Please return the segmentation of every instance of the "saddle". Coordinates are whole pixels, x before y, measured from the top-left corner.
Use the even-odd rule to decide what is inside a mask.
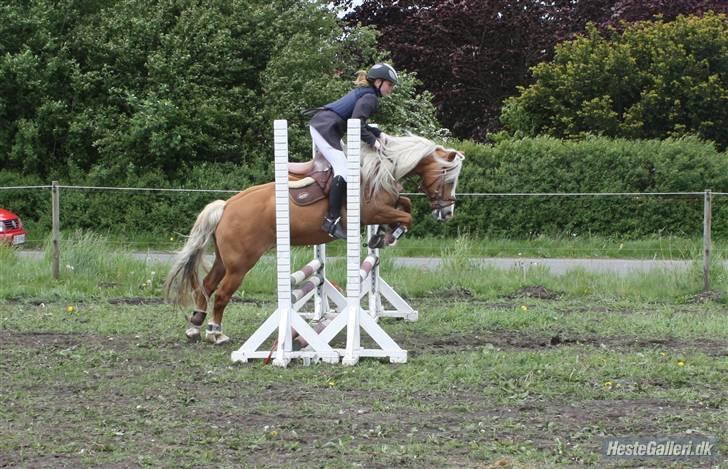
[[[310,205],[327,197],[329,192],[333,176],[333,172],[331,166],[321,153],[317,150],[313,159],[306,162],[288,162],[289,182],[289,192],[291,200],[297,205],[302,206]]]

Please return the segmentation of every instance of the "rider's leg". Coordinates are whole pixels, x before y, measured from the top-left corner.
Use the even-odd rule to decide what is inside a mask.
[[[342,202],[344,199],[346,191],[346,180],[340,175],[336,175],[332,182],[329,194],[329,199],[328,214],[322,225],[322,229],[326,231],[331,237],[338,239],[346,239],[346,232],[343,227],[341,221],[341,212]]]
[[[341,222],[341,207],[346,190],[346,182],[344,177],[347,167],[347,160],[344,152],[335,147],[324,138],[321,135],[314,127],[310,127],[310,132],[314,143],[318,149],[332,166],[334,177],[329,194],[329,208],[327,216],[322,225],[322,229],[327,232],[331,236],[337,239],[346,239],[346,233]]]

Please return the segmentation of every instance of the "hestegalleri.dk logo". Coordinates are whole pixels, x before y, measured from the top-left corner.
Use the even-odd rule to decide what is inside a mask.
[[[602,442],[602,455],[607,458],[714,458],[718,456],[718,442],[715,437],[607,437]]]

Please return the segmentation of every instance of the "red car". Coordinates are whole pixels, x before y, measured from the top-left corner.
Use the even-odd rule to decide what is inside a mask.
[[[10,211],[0,208],[0,243],[11,245],[19,245],[24,243],[27,234],[19,217]]]

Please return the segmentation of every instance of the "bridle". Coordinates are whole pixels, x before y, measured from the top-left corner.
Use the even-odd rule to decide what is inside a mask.
[[[456,166],[423,172],[421,176],[423,182],[418,186],[418,190],[422,192],[428,197],[432,210],[441,210],[455,204],[456,200],[455,196],[444,197],[443,193],[445,186],[445,181],[450,174],[460,169],[460,164]],[[440,176],[435,178],[428,184],[424,183],[427,174],[431,175],[434,174]],[[462,160],[462,156],[458,154],[457,158]]]

